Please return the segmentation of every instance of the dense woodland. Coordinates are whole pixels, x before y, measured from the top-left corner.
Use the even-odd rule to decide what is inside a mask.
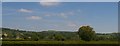
[[[2,33],[0,35],[2,35],[2,40],[5,41],[73,41],[71,40],[75,41],[78,40],[76,41],[80,40],[83,40],[80,36],[78,32],[74,32],[60,31],[51,30],[39,32],[28,31],[16,29],[5,28],[0,28],[1,29],[2,29]],[[104,40],[109,41],[118,41],[118,40],[120,37],[119,38],[120,34],[120,33],[95,33],[94,39],[91,40],[96,41],[100,41]]]

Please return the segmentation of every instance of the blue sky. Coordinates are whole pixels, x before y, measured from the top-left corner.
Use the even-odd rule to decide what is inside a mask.
[[[0,27],[2,27],[2,3],[0,1]]]
[[[40,2],[38,1],[47,2],[45,1],[49,2],[47,1],[52,2],[116,2],[120,1],[120,0],[2,0],[2,2]]]
[[[110,2],[106,3],[100,2],[93,3],[87,2],[65,2],[67,3],[59,2],[54,3],[52,2],[47,3],[49,2],[12,2],[10,3],[6,2],[5,4],[5,1],[2,5],[3,17],[2,15],[3,21],[2,20],[3,25],[1,26],[5,27],[21,29],[28,30],[33,31],[31,30],[38,31],[50,30],[67,31],[76,31],[78,30],[80,26],[85,25],[89,25],[94,28],[95,31],[98,32],[117,32],[118,30],[118,14],[117,9],[118,11],[118,6],[117,2]]]

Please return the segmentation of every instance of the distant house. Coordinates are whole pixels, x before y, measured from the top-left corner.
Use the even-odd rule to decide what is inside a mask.
[[[2,34],[6,37],[9,35],[6,33]]]

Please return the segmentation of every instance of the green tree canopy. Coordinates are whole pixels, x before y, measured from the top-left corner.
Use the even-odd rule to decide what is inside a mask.
[[[95,35],[95,31],[93,31],[93,28],[89,26],[83,26],[79,28],[78,33],[81,39],[82,40],[89,41],[94,39]]]
[[[55,40],[62,41],[66,40],[65,39],[65,37],[63,35],[59,34],[54,34]]]

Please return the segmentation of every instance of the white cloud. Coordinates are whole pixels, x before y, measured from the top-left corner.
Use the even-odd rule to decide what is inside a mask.
[[[71,27],[75,27],[78,26],[74,23],[71,22],[67,24],[69,25],[67,26]]]
[[[41,20],[43,18],[39,16],[29,16],[31,17],[27,17],[27,19],[34,20]]]
[[[66,18],[65,19],[69,17],[70,16],[76,15],[81,13],[81,11],[79,10],[74,10],[76,11],[72,10],[70,11],[58,12],[59,13],[52,12],[48,13],[44,13],[44,16],[50,17],[53,16],[57,16],[62,18]]]
[[[40,0],[40,5],[45,6],[55,6],[59,4],[59,0]]]
[[[53,16],[57,16],[63,18],[67,18],[71,15],[74,15],[76,13],[72,12],[61,12],[57,13],[46,13],[43,15],[49,17]]]
[[[31,13],[34,11],[26,9],[20,8],[22,9],[17,10],[20,12]]]

